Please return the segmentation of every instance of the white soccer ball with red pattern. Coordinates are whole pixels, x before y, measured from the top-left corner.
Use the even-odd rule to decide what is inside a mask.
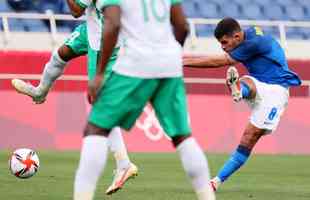
[[[37,154],[34,150],[25,148],[21,148],[14,151],[11,156],[9,162],[9,167],[12,174],[19,178],[29,178],[35,174],[38,170],[40,165],[39,162],[39,158]]]

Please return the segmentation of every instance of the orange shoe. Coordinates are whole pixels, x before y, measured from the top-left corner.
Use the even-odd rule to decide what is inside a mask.
[[[128,168],[119,170],[116,170],[112,184],[110,185],[106,191],[106,194],[109,195],[110,195],[116,192],[120,189],[122,188],[126,181],[130,179],[130,178],[134,178],[138,174],[138,170],[137,166],[132,163],[131,163]]]

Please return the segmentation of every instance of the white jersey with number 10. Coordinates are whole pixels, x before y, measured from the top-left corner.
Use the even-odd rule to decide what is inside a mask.
[[[180,3],[180,0],[97,0],[97,8],[103,9],[105,7],[113,5],[119,5],[121,9],[121,27],[119,39],[121,50],[117,61],[112,70],[118,73],[129,76],[144,78],[179,77],[183,75],[182,70],[182,48],[175,39],[170,20],[170,14],[171,6],[175,3]]]

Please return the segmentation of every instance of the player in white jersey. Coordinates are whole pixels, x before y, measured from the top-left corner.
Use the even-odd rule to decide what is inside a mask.
[[[83,13],[83,8],[85,9],[87,28],[87,32],[89,44],[88,53],[88,72],[89,80],[93,80],[96,73],[96,65],[99,59],[100,55],[100,49],[102,37],[102,31],[104,28],[103,24],[104,18],[102,14],[96,5],[96,1],[90,0],[78,0],[74,1],[72,0],[67,1],[71,7],[76,3],[78,4],[80,9],[71,9],[74,10],[79,10],[79,13]],[[129,178],[137,175],[137,167],[133,164],[129,162],[123,162],[122,169],[117,169],[112,183],[106,191],[106,194],[111,194],[119,190]],[[107,65],[107,69],[104,74],[104,79],[109,79],[112,71],[112,67],[114,66],[117,55],[119,51],[119,47],[115,47],[112,54],[109,58]],[[123,148],[122,154],[119,155],[119,159],[125,160],[123,159],[126,158],[125,149]],[[118,137],[120,141],[118,143],[123,143],[122,137]],[[117,137],[112,137],[115,138],[117,141]],[[111,138],[111,136],[108,137]]]
[[[89,78],[93,77],[95,73],[97,58],[99,54],[98,52],[100,47],[100,37],[95,44],[95,38],[101,35],[101,26],[100,22],[103,16],[93,8],[96,8],[91,4],[87,5],[70,0],[68,2],[73,11],[72,14],[76,17],[81,16],[86,10],[88,18],[93,18],[95,23],[90,25],[92,32],[87,28],[86,23],[84,23],[75,28],[70,37],[66,40],[64,44],[55,51],[48,62],[45,66],[39,85],[36,87],[31,84],[18,79],[13,79],[12,82],[13,87],[20,93],[30,96],[36,104],[40,104],[44,102],[49,91],[55,82],[62,74],[67,63],[74,58],[87,54],[88,58],[88,72]],[[106,194],[112,194],[122,187],[127,180],[132,177],[137,175],[137,168],[129,159],[120,128],[115,127],[109,137],[109,143],[110,151],[112,152],[116,162],[116,168],[112,184],[106,189]],[[116,48],[114,53],[109,60],[108,70],[106,70],[105,77],[109,76],[111,72],[111,69],[115,62],[117,56],[118,48]],[[97,31],[94,37],[88,38],[93,32]],[[92,17],[91,13],[100,14]]]
[[[93,199],[97,181],[106,163],[107,147],[107,138],[112,128],[118,126],[130,130],[147,102],[151,103],[162,127],[169,136],[180,155],[183,166],[191,181],[199,200],[214,200],[215,196],[209,184],[209,171],[207,161],[202,150],[191,135],[191,131],[188,118],[186,95],[183,79],[182,66],[182,47],[188,32],[188,25],[183,13],[180,0],[97,0],[96,7],[104,16],[104,28],[102,34],[101,56],[97,65],[95,77],[89,83],[88,95],[90,101],[93,105],[84,132],[83,144],[79,166],[76,174],[74,186],[74,200],[89,200]],[[110,77],[104,81],[102,76],[118,39],[120,41],[121,49],[117,60]]]

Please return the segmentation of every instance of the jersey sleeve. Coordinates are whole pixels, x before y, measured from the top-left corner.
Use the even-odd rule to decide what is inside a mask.
[[[83,8],[87,8],[92,2],[92,0],[75,0],[75,1],[79,6]]]
[[[97,7],[101,10],[106,7],[109,6],[118,6],[120,5],[122,0],[97,0]]]
[[[182,0],[171,0],[171,5],[173,5],[177,4],[182,3]]]
[[[269,52],[271,49],[271,42],[269,36],[259,36],[254,39],[248,40],[246,40],[239,45],[239,46],[229,53],[229,54],[233,59],[238,61],[240,62],[245,61],[254,57],[255,56],[263,54]]]

